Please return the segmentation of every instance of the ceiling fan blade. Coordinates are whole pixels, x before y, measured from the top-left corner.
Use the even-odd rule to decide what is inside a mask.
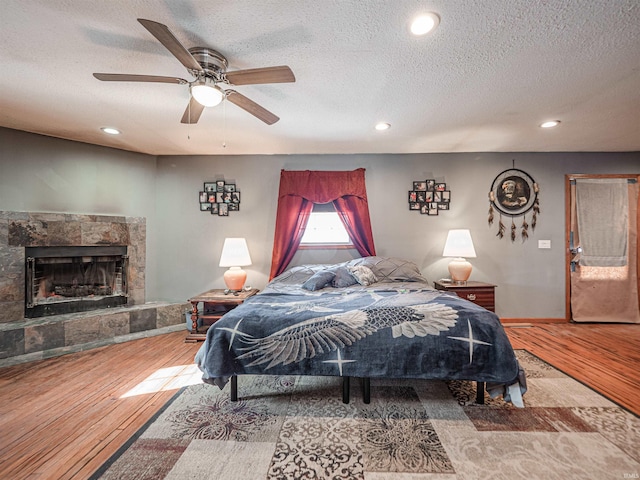
[[[187,84],[188,82],[183,79],[175,77],[157,76],[147,75],[125,74],[94,73],[93,76],[99,80],[104,81],[117,81],[140,82],[170,83],[177,84]]]
[[[202,67],[182,44],[178,40],[172,33],[167,26],[154,21],[139,18],[138,21],[166,48],[189,70],[203,71]]]
[[[262,84],[273,83],[286,83],[295,82],[295,77],[291,69],[287,66],[276,66],[274,67],[270,67],[242,70],[230,72],[226,72],[225,76],[230,83],[236,85]]]
[[[205,107],[198,102],[192,97],[191,98],[189,104],[186,109],[181,120],[181,123],[188,124],[193,124],[197,123]]]
[[[271,125],[277,122],[280,118],[275,115],[243,95],[233,90],[226,90],[227,98],[229,101],[243,109],[265,123]]]

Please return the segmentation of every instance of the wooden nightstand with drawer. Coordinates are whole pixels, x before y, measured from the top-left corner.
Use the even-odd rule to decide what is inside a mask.
[[[434,287],[439,290],[448,291],[455,293],[460,297],[470,301],[495,313],[495,285],[487,283],[472,281],[468,281],[463,284],[451,283],[445,283],[438,281],[434,282]]]
[[[184,342],[193,343],[206,340],[206,330],[226,313],[241,304],[248,298],[259,293],[258,289],[243,290],[239,292],[231,292],[221,289],[213,289],[193,297],[188,300],[192,305],[191,318],[192,324],[190,332]],[[204,304],[202,310],[197,309],[200,303]],[[199,323],[203,324],[199,327]]]

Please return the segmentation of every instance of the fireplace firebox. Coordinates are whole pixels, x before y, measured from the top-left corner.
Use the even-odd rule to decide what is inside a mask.
[[[32,318],[93,310],[118,306],[127,304],[127,269],[128,263],[127,246],[69,246],[65,247],[25,247],[26,268],[25,283],[25,318]]]

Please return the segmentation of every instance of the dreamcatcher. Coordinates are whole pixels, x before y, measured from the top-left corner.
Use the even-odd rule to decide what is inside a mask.
[[[498,233],[495,235],[502,239],[506,233],[506,227],[503,221],[503,216],[511,217],[510,236],[512,243],[516,239],[518,230],[514,218],[522,216],[522,223],[519,228],[522,242],[529,238],[529,227],[534,231],[537,223],[537,218],[540,212],[538,193],[539,189],[538,185],[529,174],[519,169],[511,168],[498,174],[492,184],[489,198],[488,225],[493,225],[495,209],[499,212]],[[526,215],[530,211],[532,211],[529,224],[526,219]]]

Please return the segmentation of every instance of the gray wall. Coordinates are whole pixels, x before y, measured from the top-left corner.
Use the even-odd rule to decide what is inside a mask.
[[[69,141],[8,129],[0,128],[0,210],[9,211],[54,212],[146,217],[147,229],[146,300],[154,300],[158,287],[154,261],[157,236],[152,233],[156,228],[155,167],[157,157]]]
[[[254,264],[246,268],[250,285],[261,288],[266,284],[270,266],[280,169],[348,170],[364,166],[377,254],[402,257],[414,261],[431,281],[448,276],[447,259],[440,257],[449,228],[470,228],[478,257],[470,260],[474,267],[471,279],[496,283],[497,314],[507,318],[563,318],[565,313],[564,268],[564,175],[570,173],[640,173],[640,153],[489,153],[392,155],[190,156],[150,156],[59,140],[0,128],[0,210],[119,214],[147,217],[147,300],[182,301],[209,288],[224,287],[222,276],[225,269],[217,266],[225,236],[246,236]],[[541,212],[536,229],[525,242],[496,238],[496,225],[487,226],[488,192],[496,175],[512,166],[515,159],[515,167],[528,172],[540,186]],[[428,178],[446,182],[451,191],[451,209],[433,218],[408,210],[407,193],[414,181]],[[242,196],[240,211],[221,218],[199,211],[197,195],[204,182],[219,178],[236,182]],[[334,254],[306,252],[294,260],[300,263],[330,263],[354,256],[349,252]],[[551,240],[551,250],[537,248],[538,239]]]

